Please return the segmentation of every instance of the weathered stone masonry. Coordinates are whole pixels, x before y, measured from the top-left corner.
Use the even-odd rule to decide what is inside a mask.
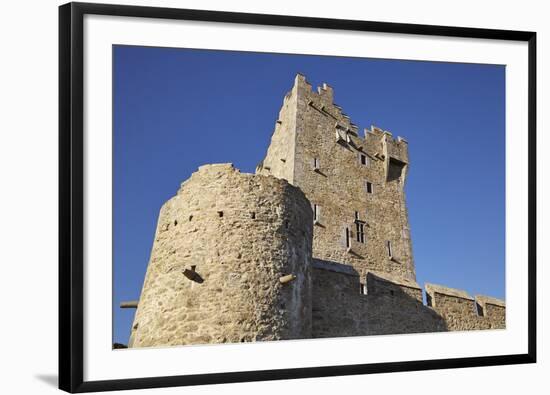
[[[160,212],[155,240],[129,343],[129,347],[304,338],[311,337],[311,249],[312,215],[308,201],[299,189],[280,179],[241,173],[229,164],[203,166],[182,185],[176,196],[165,203]],[[290,274],[290,281],[283,283]]]
[[[256,175],[241,173],[228,164],[202,166],[161,209],[153,247],[129,342],[130,347],[369,335],[505,328],[505,305],[503,301],[485,296],[472,297],[463,291],[430,284],[425,287],[427,303],[423,304],[423,289],[417,284],[404,189],[409,163],[408,142],[374,126],[359,136],[358,128],[334,101],[333,89],[325,84],[314,93],[303,75],[297,75],[292,89],[284,98],[265,159],[258,165]]]
[[[325,84],[315,94],[303,76],[297,75],[292,91],[285,98],[266,157],[256,173],[283,178],[300,188],[317,208],[318,220],[314,228],[313,253],[315,258],[352,265],[364,277],[369,269],[397,274],[415,280],[415,275],[408,221],[403,190],[408,166],[407,143],[402,139],[394,140],[390,133],[375,128],[363,138],[358,135],[357,127],[333,100],[333,89]],[[358,225],[362,226],[363,240],[358,242],[357,235]],[[346,228],[348,232],[349,249],[346,243]],[[388,254],[388,242],[392,253]]]

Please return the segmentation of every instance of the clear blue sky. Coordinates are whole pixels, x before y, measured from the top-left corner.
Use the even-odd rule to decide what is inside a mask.
[[[314,87],[326,82],[335,89],[335,100],[361,129],[372,124],[408,139],[411,165],[406,189],[418,283],[430,282],[466,290],[472,294],[486,294],[504,299],[505,151],[505,66],[253,53],[117,46],[114,50],[114,194],[113,198],[114,254],[114,341],[127,344],[135,309],[118,309],[119,301],[138,299],[149,257],[160,207],[201,164],[231,162],[243,172],[252,172],[265,154],[283,97],[290,90],[296,72],[302,72]]]

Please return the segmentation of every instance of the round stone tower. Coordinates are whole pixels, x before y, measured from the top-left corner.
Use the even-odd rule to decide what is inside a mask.
[[[139,347],[287,339],[311,337],[311,279],[312,211],[309,202],[301,191],[284,180],[269,176],[242,174],[230,164],[204,165],[182,184],[176,196],[165,203],[161,209],[153,247],[129,342],[129,347]]]

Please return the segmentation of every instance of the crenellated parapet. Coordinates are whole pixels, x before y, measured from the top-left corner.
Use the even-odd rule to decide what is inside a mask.
[[[480,295],[476,295],[475,297],[478,314],[480,316],[486,317],[492,324],[494,328],[505,328],[506,322],[506,306],[504,301],[492,297]]]
[[[398,276],[415,280],[415,272],[404,191],[404,182],[394,182],[394,177],[404,181],[406,172],[403,168],[408,160],[407,145],[403,139],[394,140],[389,132],[382,131],[377,128],[363,136],[358,134],[358,127],[334,100],[334,89],[325,82],[315,90],[302,74],[297,74],[291,89],[284,99],[266,155],[256,169],[257,173],[285,179],[302,190],[311,203],[314,215],[313,257],[323,260],[344,263],[352,266],[363,276],[369,271],[392,273]]]
[[[369,272],[364,277],[350,266],[332,262],[322,261],[314,259],[312,274],[312,334],[314,338],[348,336],[356,336],[431,332],[447,331],[443,318],[435,310],[424,305],[422,301],[422,289],[414,280],[396,277],[387,273]]]
[[[406,278],[395,276],[389,273],[369,271],[366,275],[365,282],[365,293],[368,295],[384,295],[400,297],[413,300],[422,303],[423,298],[422,289],[416,281]]]
[[[313,337],[338,337],[343,333],[348,336],[471,330],[505,328],[505,303],[499,299],[483,296],[472,297],[464,291],[431,284],[425,286],[427,303],[423,303],[423,288],[413,280],[393,275],[391,273],[371,271],[362,276],[350,266],[333,262],[314,260],[312,274],[313,308]]]
[[[505,329],[505,302],[495,298],[484,296],[471,297],[466,291],[455,289],[433,284],[426,284],[427,304],[440,314],[446,321],[449,330],[501,329]]]

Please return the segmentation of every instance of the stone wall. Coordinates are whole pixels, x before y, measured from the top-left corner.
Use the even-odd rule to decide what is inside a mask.
[[[360,283],[358,274],[351,266],[315,260],[312,272],[312,334],[313,338],[348,336],[362,335],[367,327],[366,317],[367,305],[366,297],[360,294]]]
[[[293,87],[295,88],[284,97],[283,104],[280,110],[265,158],[258,165],[256,169],[256,173],[267,175],[274,175],[278,178],[282,178],[292,183],[294,172],[296,124],[297,114],[297,87]]]
[[[464,291],[432,284],[426,284],[427,304],[442,316],[446,323],[449,330],[456,331],[483,329],[503,329],[506,327],[505,318],[505,303],[501,300],[485,296],[481,296],[471,297],[468,293]]]
[[[313,290],[312,316],[313,318],[313,338],[398,334],[466,330],[505,329],[505,305],[503,301],[493,298],[483,296],[471,297],[464,291],[429,284],[425,286],[428,303],[424,305],[422,288],[415,281],[392,276],[382,272],[368,272],[364,278],[350,266],[314,259],[312,284]]]
[[[390,273],[414,280],[415,274],[411,248],[410,234],[403,190],[408,162],[407,143],[401,139],[394,141],[389,133],[378,130],[366,133],[365,138],[358,136],[357,127],[333,100],[333,89],[325,84],[315,93],[302,75],[297,75],[292,89],[285,99],[280,118],[282,123],[276,128],[263,167],[258,167],[257,172],[287,179],[293,184],[301,188],[312,204],[317,206],[318,219],[314,227],[313,256],[318,259],[350,264],[363,276],[370,270]],[[402,170],[397,177],[387,178],[392,156],[396,157]],[[289,165],[289,157],[293,157],[292,176],[286,167],[282,168],[279,157],[284,157]]]
[[[160,212],[153,248],[135,318],[129,346],[136,347],[304,338],[311,338],[311,286],[310,275],[311,257],[312,215],[309,203],[302,192],[284,180],[269,176],[242,174],[229,164],[203,166],[183,183],[176,196],[165,203]]]
[[[422,298],[422,290],[414,281],[388,277],[387,273],[368,273],[362,280],[357,271],[349,266],[324,261],[314,260],[313,281],[313,338],[349,336],[359,336],[447,331],[445,322],[441,316],[431,308],[423,305]]]

